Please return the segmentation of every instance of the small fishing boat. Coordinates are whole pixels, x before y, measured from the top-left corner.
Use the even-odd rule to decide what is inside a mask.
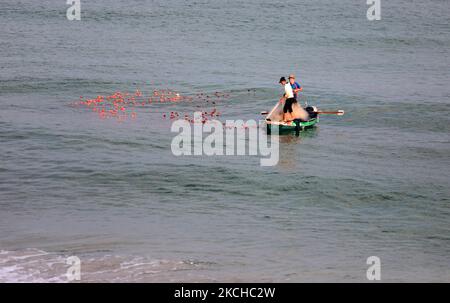
[[[299,119],[295,119],[292,121],[283,121],[283,106],[281,103],[277,103],[270,113],[266,116],[265,120],[267,127],[267,133],[270,134],[275,127],[277,128],[279,133],[284,133],[291,132],[295,131],[298,136],[299,132],[307,129],[312,128],[319,122],[319,119],[316,107],[308,106],[303,109],[309,114],[309,118],[307,120]],[[295,114],[301,109],[297,102],[293,106],[293,116],[301,116]]]

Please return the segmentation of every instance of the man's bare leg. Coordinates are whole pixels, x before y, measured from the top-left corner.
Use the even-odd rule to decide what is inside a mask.
[[[285,114],[284,112],[283,119],[286,123],[287,122],[294,120],[292,118],[292,113],[286,112]]]

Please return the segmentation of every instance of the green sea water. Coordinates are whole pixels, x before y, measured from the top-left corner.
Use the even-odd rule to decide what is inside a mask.
[[[287,282],[320,281],[366,282],[367,257],[378,256],[382,263],[382,281],[450,282],[450,203],[449,199],[450,157],[450,93],[449,84],[450,49],[449,6],[448,1],[382,1],[382,20],[369,22],[366,17],[366,1],[233,1],[82,1],[81,21],[67,21],[65,0],[23,1],[1,0],[0,11],[0,281],[65,281],[64,257],[76,254],[82,261],[83,281],[146,281],[150,282],[201,281]],[[297,137],[288,135],[280,139],[280,161],[275,167],[260,167],[258,156],[214,157],[175,157],[171,151],[171,120],[161,116],[172,111],[189,113],[212,106],[202,101],[153,104],[139,109],[137,117],[119,123],[116,119],[102,119],[85,107],[70,106],[81,97],[88,98],[139,89],[147,96],[155,90],[170,89],[187,96],[220,92],[230,96],[216,101],[222,119],[260,119],[259,111],[269,110],[283,93],[277,79],[294,72],[304,89],[300,100],[327,110],[344,109],[345,116],[322,116],[318,127]]]

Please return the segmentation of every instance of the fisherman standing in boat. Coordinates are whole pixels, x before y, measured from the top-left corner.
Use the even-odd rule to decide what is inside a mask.
[[[297,102],[295,98],[294,97],[294,93],[292,88],[290,84],[286,81],[285,77],[281,77],[279,81],[279,82],[284,88],[285,92],[283,96],[279,101],[281,104],[284,100],[283,113],[283,120],[287,122],[287,121],[291,121],[293,120],[292,111],[293,113],[292,105]]]
[[[294,80],[296,79],[294,74],[290,74],[288,78],[290,84],[293,90],[294,96],[298,103],[298,93],[303,91],[303,89],[299,83]]]

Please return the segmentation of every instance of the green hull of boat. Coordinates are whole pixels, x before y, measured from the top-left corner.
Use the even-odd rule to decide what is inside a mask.
[[[290,125],[284,125],[272,124],[269,122],[267,122],[267,129],[268,133],[272,133],[271,132],[274,128],[278,128],[279,133],[282,133],[293,132],[297,131],[297,127],[296,122],[294,122]],[[298,131],[303,131],[307,129],[313,128],[319,121],[318,117],[305,121],[299,121]]]

